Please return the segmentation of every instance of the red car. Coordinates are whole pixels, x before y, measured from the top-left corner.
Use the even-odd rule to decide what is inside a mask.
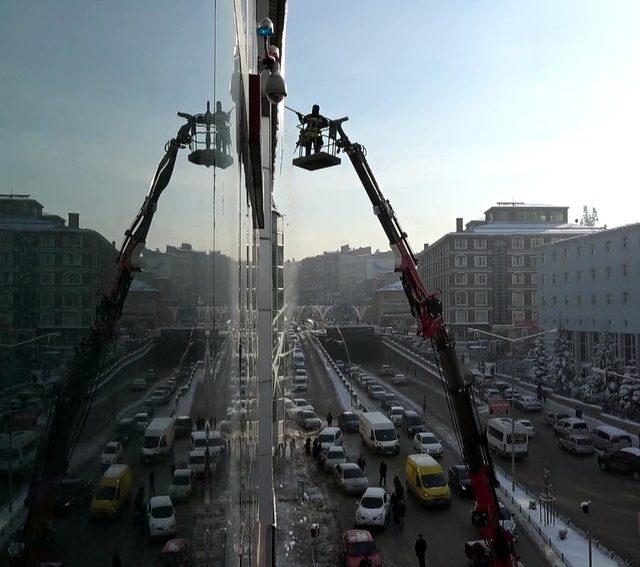
[[[370,561],[372,567],[382,567],[382,562],[378,553],[378,550],[369,531],[367,530],[356,529],[344,531],[342,541],[342,552],[343,563],[345,567],[360,567],[360,562],[367,557]]]
[[[158,565],[162,567],[189,567],[192,565],[191,548],[190,541],[187,539],[172,539],[167,541],[163,549],[159,560]]]

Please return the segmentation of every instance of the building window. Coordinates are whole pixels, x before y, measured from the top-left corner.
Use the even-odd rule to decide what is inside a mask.
[[[607,267],[605,271],[606,275],[606,278],[610,278],[611,276],[611,268],[609,267]]]
[[[611,295],[612,294],[608,293],[606,295],[606,301],[607,305],[610,305],[611,303]]]
[[[556,261],[557,259],[557,252],[555,249],[553,252],[553,260]]]
[[[531,248],[534,249],[539,247],[543,245],[543,238],[531,238],[530,243]]]
[[[511,283],[514,285],[523,285],[525,282],[525,278],[524,273],[519,272],[515,272],[511,274]]]
[[[76,326],[80,326],[80,314],[77,312],[64,312],[63,315],[63,325],[69,327]]]
[[[512,313],[512,323],[516,324],[514,323],[520,322],[525,320],[525,314],[524,310],[517,309],[519,310],[513,310]]]
[[[477,285],[487,285],[487,274],[483,273],[484,274],[475,274],[474,277],[474,284]]]
[[[64,234],[62,243],[64,247],[78,247],[82,245],[82,236],[79,234]]]
[[[582,295],[580,294],[577,295],[577,299],[576,301],[577,305],[582,305]]]
[[[468,319],[466,310],[457,310],[456,309],[455,314],[456,323],[467,323]]]
[[[485,256],[475,256],[474,259],[474,267],[487,267],[487,257]]]
[[[597,301],[596,296],[597,295],[593,294],[591,296],[591,303],[592,305],[596,305]]]
[[[537,285],[538,281],[538,274],[536,273],[532,273],[530,274],[531,280],[531,284],[533,285]]]
[[[81,274],[77,272],[65,272],[63,275],[63,285],[81,285]]]
[[[531,294],[531,303],[532,305],[536,305],[537,303],[537,293],[536,291],[532,291]]]
[[[543,295],[541,302],[541,303],[543,307],[546,306],[546,299]]]
[[[542,263],[544,264],[545,262],[545,254],[543,253],[540,255]]]
[[[2,293],[4,294],[0,294],[0,308],[7,309],[13,307],[13,294],[9,293]]]
[[[552,283],[555,284],[557,283],[557,277],[555,273],[552,276]]]
[[[626,236],[622,238],[622,248],[627,248],[628,243],[628,239]]]
[[[55,264],[55,255],[53,254],[40,254],[39,261],[40,265],[43,266],[54,266]]]
[[[563,249],[563,257],[565,260],[568,259],[568,251],[565,247],[565,249]]]
[[[596,252],[596,245],[595,243],[590,245],[590,251],[593,256]]]
[[[579,269],[576,273],[576,280],[579,281],[582,279],[582,274],[580,270]]]
[[[466,306],[467,304],[467,292],[465,291],[456,291],[455,294],[455,305],[460,306]]]
[[[56,245],[55,240],[55,235],[53,234],[42,234],[39,238],[40,245],[44,247],[53,247]]]
[[[486,239],[474,239],[474,248],[477,249],[486,249],[487,247],[487,243]]]
[[[608,254],[611,250],[611,241],[606,241],[605,246],[606,251]]]
[[[40,276],[40,285],[43,286],[48,286],[55,285],[55,275],[52,273],[47,273],[41,273]]]
[[[13,243],[13,234],[12,234],[8,232],[0,232],[0,245],[5,246],[12,245]]]
[[[456,255],[454,261],[455,267],[467,267],[467,257],[464,255]]]
[[[41,312],[39,315],[39,326],[42,327],[52,327],[53,325],[53,314],[49,312],[49,313],[45,312]]]
[[[7,265],[5,266],[13,265],[13,255],[10,251],[9,253],[0,253],[0,265]]]
[[[65,293],[64,296],[64,304],[63,302],[65,308],[76,308],[80,306],[80,295],[77,293]]]
[[[591,269],[591,276],[592,280],[596,279],[596,271],[595,269]]]
[[[488,305],[488,296],[487,292],[475,292],[475,305],[478,306],[484,306]]]
[[[568,272],[565,272],[563,276],[564,282],[568,282],[569,280],[569,276]]]
[[[579,257],[581,256],[581,246],[577,246],[576,251],[576,256]]]
[[[553,296],[553,304],[554,306],[557,305],[557,296]]]
[[[0,272],[0,284],[8,285],[12,285],[13,283],[13,273],[7,272]]]
[[[512,248],[517,249],[523,249],[524,247],[524,238],[520,237],[513,237],[512,240]]]
[[[627,265],[626,263],[622,265],[622,274],[623,276],[627,276],[628,274],[628,263]]]
[[[541,282],[543,285],[546,284],[546,275],[543,274],[541,277]]]
[[[82,266],[82,254],[63,254],[63,266]]]
[[[624,304],[628,304],[628,292],[623,292],[622,295],[622,303]]]
[[[515,291],[513,292],[512,293],[512,305],[515,306],[524,306],[524,292],[520,291]]]
[[[454,239],[454,249],[467,249],[467,240],[465,239]]]
[[[49,293],[43,293],[41,294],[40,295],[40,306],[43,307],[53,307],[54,303],[54,298],[53,294]]]
[[[513,256],[512,257],[512,266],[515,267],[524,267],[524,256],[520,255],[515,255]]]
[[[488,310],[476,310],[475,313],[475,322],[478,323],[484,323],[484,324],[488,323]]]
[[[538,257],[534,255],[530,256],[530,263],[532,267],[534,267],[538,265]]]
[[[566,294],[564,297],[564,303],[565,305],[569,305],[569,298]]]
[[[455,275],[455,284],[458,285],[467,285],[468,279],[467,274],[465,273],[456,272]]]

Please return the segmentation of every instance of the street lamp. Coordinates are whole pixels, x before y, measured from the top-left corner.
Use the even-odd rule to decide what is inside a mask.
[[[557,329],[553,329],[513,339],[483,330],[472,328],[467,328],[467,331],[476,334],[482,334],[497,340],[501,340],[511,344],[522,342],[548,334],[557,332]],[[512,382],[511,386],[512,390],[512,394],[509,401],[509,413],[512,424],[511,447],[511,464],[512,492],[515,492],[515,450],[514,446],[515,434],[515,421],[513,413],[513,393],[515,389],[515,378],[514,373],[511,374]]]

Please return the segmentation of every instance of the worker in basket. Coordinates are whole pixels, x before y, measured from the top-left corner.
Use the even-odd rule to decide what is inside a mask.
[[[302,126],[298,143],[299,146],[304,147],[306,156],[310,156],[312,148],[314,153],[320,152],[323,146],[322,129],[329,127],[328,120],[319,114],[319,105],[316,104],[312,106],[312,112],[304,116],[298,113],[298,117]]]

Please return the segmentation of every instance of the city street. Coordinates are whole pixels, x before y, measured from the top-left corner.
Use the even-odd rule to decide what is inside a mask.
[[[404,530],[393,524],[384,530],[372,531],[375,541],[382,550],[385,561],[397,566],[409,565],[416,561],[413,547],[418,534],[422,533],[427,541],[429,558],[433,565],[465,564],[464,541],[479,538],[479,533],[470,522],[472,502],[453,494],[450,507],[439,509],[422,509],[412,496],[407,497],[407,513]],[[327,414],[330,410],[336,420],[341,410],[332,380],[328,376],[321,358],[306,337],[302,342],[309,376],[309,389],[306,396],[314,406],[319,417],[325,422]],[[361,453],[366,461],[366,472],[371,486],[377,486],[379,478],[379,466],[382,459],[363,447],[359,434],[345,434],[344,445],[349,461],[355,462]],[[406,455],[414,453],[412,442],[402,433],[400,439],[401,448],[400,455],[383,458],[388,464],[387,485],[391,484],[396,475],[404,482],[404,466]],[[328,473],[326,479],[333,497],[342,503],[339,507],[341,511],[340,522],[344,530],[353,527],[357,498],[343,495],[336,487]],[[516,547],[525,565],[544,565],[539,552],[525,537],[521,537]],[[445,471],[449,466],[460,462],[456,454],[444,445],[444,456],[439,460]],[[370,401],[365,397],[362,401],[369,405]]]
[[[558,512],[571,518],[575,524],[584,530],[589,530],[608,548],[638,564],[640,560],[640,547],[638,543],[638,521],[637,514],[640,509],[640,492],[637,482],[630,477],[601,472],[598,468],[595,456],[577,457],[560,450],[552,428],[544,424],[544,413],[525,413],[515,409],[516,418],[528,418],[534,423],[536,434],[530,444],[530,457],[516,461],[516,478],[530,490],[536,492],[540,490],[544,467],[549,466]],[[427,415],[449,427],[451,423],[442,387],[434,378],[407,375],[409,382],[406,386],[392,386],[385,377],[378,376],[377,365],[364,363],[363,367],[387,387],[405,395],[418,404],[426,397]],[[579,506],[582,501],[591,501],[591,513],[588,517],[582,513]],[[496,457],[495,464],[510,472],[510,461]],[[483,414],[480,419],[485,420],[490,416]]]

